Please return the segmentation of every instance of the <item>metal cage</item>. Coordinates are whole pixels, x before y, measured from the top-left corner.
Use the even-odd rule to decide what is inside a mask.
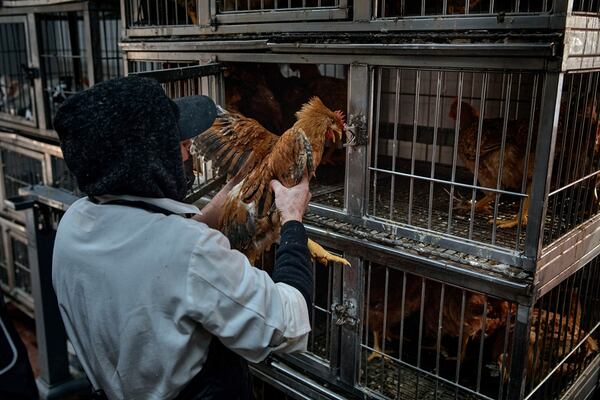
[[[537,300],[531,308],[500,298],[469,290],[404,271],[400,268],[367,263],[365,273],[365,295],[361,344],[361,364],[358,382],[364,390],[389,398],[421,398],[418,396],[433,396],[437,398],[484,398],[499,399],[519,397],[519,391],[527,398],[561,398],[573,383],[584,374],[588,366],[598,362],[598,327],[600,320],[597,311],[598,291],[598,258],[595,258],[561,284]],[[526,329],[517,328],[517,317],[523,309],[527,310]],[[525,378],[514,386],[509,383],[520,377]]]
[[[58,107],[72,94],[90,87],[94,83],[121,75],[120,57],[117,45],[118,41],[118,14],[110,11],[98,11],[95,18],[90,18],[90,14],[82,11],[47,13],[38,15],[38,31],[41,67],[42,84],[44,88],[44,100],[48,127],[52,127],[52,120]],[[97,41],[96,47],[90,47],[91,41]],[[94,51],[99,54],[87,55],[89,51]]]
[[[20,309],[30,316],[33,316],[33,298],[31,276],[27,250],[28,242],[25,228],[5,218],[0,218],[0,287],[5,294],[11,298]]]
[[[8,199],[19,195],[19,189],[40,184],[51,186],[76,195],[80,194],[74,176],[68,171],[59,146],[41,142],[14,134],[0,133],[0,159],[2,167],[0,173],[0,197],[2,204],[1,213],[6,216],[22,222],[22,213],[11,211]]]
[[[213,0],[206,1],[190,0],[121,0],[127,35],[131,37],[201,34],[213,35],[218,34],[297,32],[358,32],[405,31],[413,32],[454,30],[458,27],[465,30],[481,29],[498,30],[564,30],[573,24],[573,18],[590,17],[587,21],[593,25],[594,14],[599,10],[596,1],[536,0],[497,1],[491,0],[421,0],[417,1],[395,0]]]
[[[35,126],[36,122],[36,114],[33,86],[33,77],[29,68],[31,64],[31,58],[29,44],[29,34],[26,17],[0,17],[0,119]]]
[[[117,1],[97,2],[24,1],[19,4],[12,3],[0,8],[0,51],[2,55],[0,62],[0,126],[56,140],[56,135],[52,128],[52,120],[57,109],[68,96],[103,80],[121,76],[123,72],[121,53],[118,44],[120,37],[120,15]]]

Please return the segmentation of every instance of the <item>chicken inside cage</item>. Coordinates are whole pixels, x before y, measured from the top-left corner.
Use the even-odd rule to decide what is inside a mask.
[[[508,348],[508,340],[502,328],[510,324],[513,305],[506,301],[377,264],[370,263],[365,273],[365,295],[362,352],[362,384],[390,398],[402,398],[423,391],[427,393],[440,377],[447,382],[447,389],[440,388],[440,394],[447,390],[450,394],[455,389],[467,392],[480,392],[490,396],[496,396],[499,385],[496,373],[486,366],[490,359],[490,338],[503,337]]]
[[[376,0],[374,7],[378,17],[428,16],[449,15],[473,15],[507,13],[534,13],[547,12],[552,10],[553,4],[552,0],[532,0],[510,1],[476,0],[420,0],[416,1],[398,0]]]
[[[344,65],[226,63],[226,69],[224,73],[225,97],[224,107],[228,110],[256,120],[259,124],[276,135],[281,135],[297,122],[297,112],[314,96],[318,97],[328,109],[346,114],[347,104],[347,69]],[[320,164],[315,172],[315,177],[311,182],[312,201],[338,208],[344,208],[344,180],[345,150],[342,145],[342,140],[327,138]]]
[[[543,78],[538,74],[521,72],[515,73],[387,68],[381,67],[376,74],[375,125],[371,141],[372,153],[369,207],[369,215],[386,223],[408,224],[432,231],[517,250],[522,250],[529,211],[539,120],[549,117],[540,115]],[[540,179],[551,173],[553,186],[572,188],[564,203],[570,205],[579,204],[581,222],[597,212],[598,199],[595,190],[598,153],[596,136],[598,130],[596,77],[588,76],[583,85],[566,85],[561,105],[553,159],[558,160]],[[548,212],[546,222],[569,216],[558,207]]]
[[[530,315],[530,332],[527,338],[514,338],[517,304],[508,301],[374,263],[370,263],[365,271],[364,304],[362,334],[361,385],[388,398],[414,398],[415,393],[434,392],[439,395],[459,393],[468,398],[474,393],[494,398],[501,398],[506,392],[511,370],[511,357],[515,346],[525,340],[529,343],[526,362],[528,391],[547,390],[542,398],[553,397],[552,385],[559,392],[565,388],[565,383],[582,372],[586,365],[598,354],[597,331],[599,319],[596,304],[599,278],[596,260],[541,298],[533,308]]]

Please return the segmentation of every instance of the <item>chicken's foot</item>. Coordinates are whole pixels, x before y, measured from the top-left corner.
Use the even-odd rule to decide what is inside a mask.
[[[493,202],[496,196],[492,193],[486,193],[484,197],[480,200],[476,200],[474,208],[476,213],[481,213],[492,214],[491,202]],[[459,204],[453,208],[465,212],[470,212],[473,204],[471,200],[467,200],[462,198],[455,197]]]
[[[380,343],[380,331],[375,331],[374,329],[373,333],[374,341],[373,349],[372,353],[368,356],[367,361],[368,362],[370,362],[375,359],[380,359],[383,357],[382,354],[382,349]]]
[[[336,256],[330,253],[317,243],[310,239],[308,239],[308,247],[312,257],[314,259],[321,264],[326,265],[330,262],[339,263],[347,266],[351,265],[347,260],[341,257]]]
[[[528,217],[529,195],[529,190],[528,192],[528,196],[525,198],[522,211],[520,221],[518,216],[509,220],[503,221],[497,221],[496,228],[503,229],[510,229],[515,227],[520,224],[522,226],[527,226]],[[492,218],[488,223],[493,223],[494,221]]]

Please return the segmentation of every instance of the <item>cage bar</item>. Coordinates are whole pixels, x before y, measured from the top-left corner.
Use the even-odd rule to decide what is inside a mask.
[[[472,16],[491,15],[499,13],[514,14],[524,14],[528,13],[535,14],[551,14],[554,10],[554,0],[520,0],[510,2],[489,0],[423,0],[411,2],[388,0],[372,0],[376,18],[420,17],[429,16],[433,17],[448,16]]]
[[[28,38],[24,21],[17,18],[0,18],[0,118],[12,120],[30,125],[34,123],[36,118],[33,100],[32,81],[28,75],[30,62],[29,61]]]
[[[531,173],[531,149],[535,139],[539,106],[540,79],[537,74],[520,72],[506,73],[464,70],[436,70],[380,67],[376,70],[374,139],[371,143],[371,187],[369,217],[387,224],[414,226],[436,234],[459,237],[473,242],[523,251],[525,228],[524,223],[518,223],[527,212],[526,204]],[[394,111],[398,102],[405,112],[401,115]]]

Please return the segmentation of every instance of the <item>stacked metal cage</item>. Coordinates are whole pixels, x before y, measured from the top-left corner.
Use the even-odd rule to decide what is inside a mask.
[[[333,165],[321,165],[311,184],[313,200],[304,221],[311,235],[352,262],[352,268],[315,266],[315,300],[312,306],[313,329],[307,354],[274,358],[254,367],[255,374],[297,398],[586,398],[598,381],[598,307],[599,289],[598,174],[600,170],[600,145],[598,37],[600,30],[598,1],[522,0],[503,2],[488,0],[423,0],[415,2],[384,0],[256,0],[190,1],[122,0],[125,64],[128,73],[154,70],[167,79],[166,86],[201,92],[178,77],[178,70],[213,65],[209,92],[223,106],[240,111],[280,134],[293,123],[292,97],[318,95],[347,114],[346,147],[331,149]],[[198,181],[204,184],[213,178],[207,165]],[[274,254],[264,256],[260,267],[270,268]]]
[[[0,222],[2,228],[2,267],[0,279],[3,291],[23,310],[33,316],[34,305],[27,249],[28,239],[25,231],[23,214],[10,209],[9,199],[19,195],[19,188],[40,184],[56,187],[77,194],[76,182],[64,163],[56,134],[52,129],[52,119],[56,110],[67,97],[100,81],[123,75],[123,66],[118,45],[120,34],[119,17],[119,4],[115,2],[23,1],[4,1],[0,6]]]

